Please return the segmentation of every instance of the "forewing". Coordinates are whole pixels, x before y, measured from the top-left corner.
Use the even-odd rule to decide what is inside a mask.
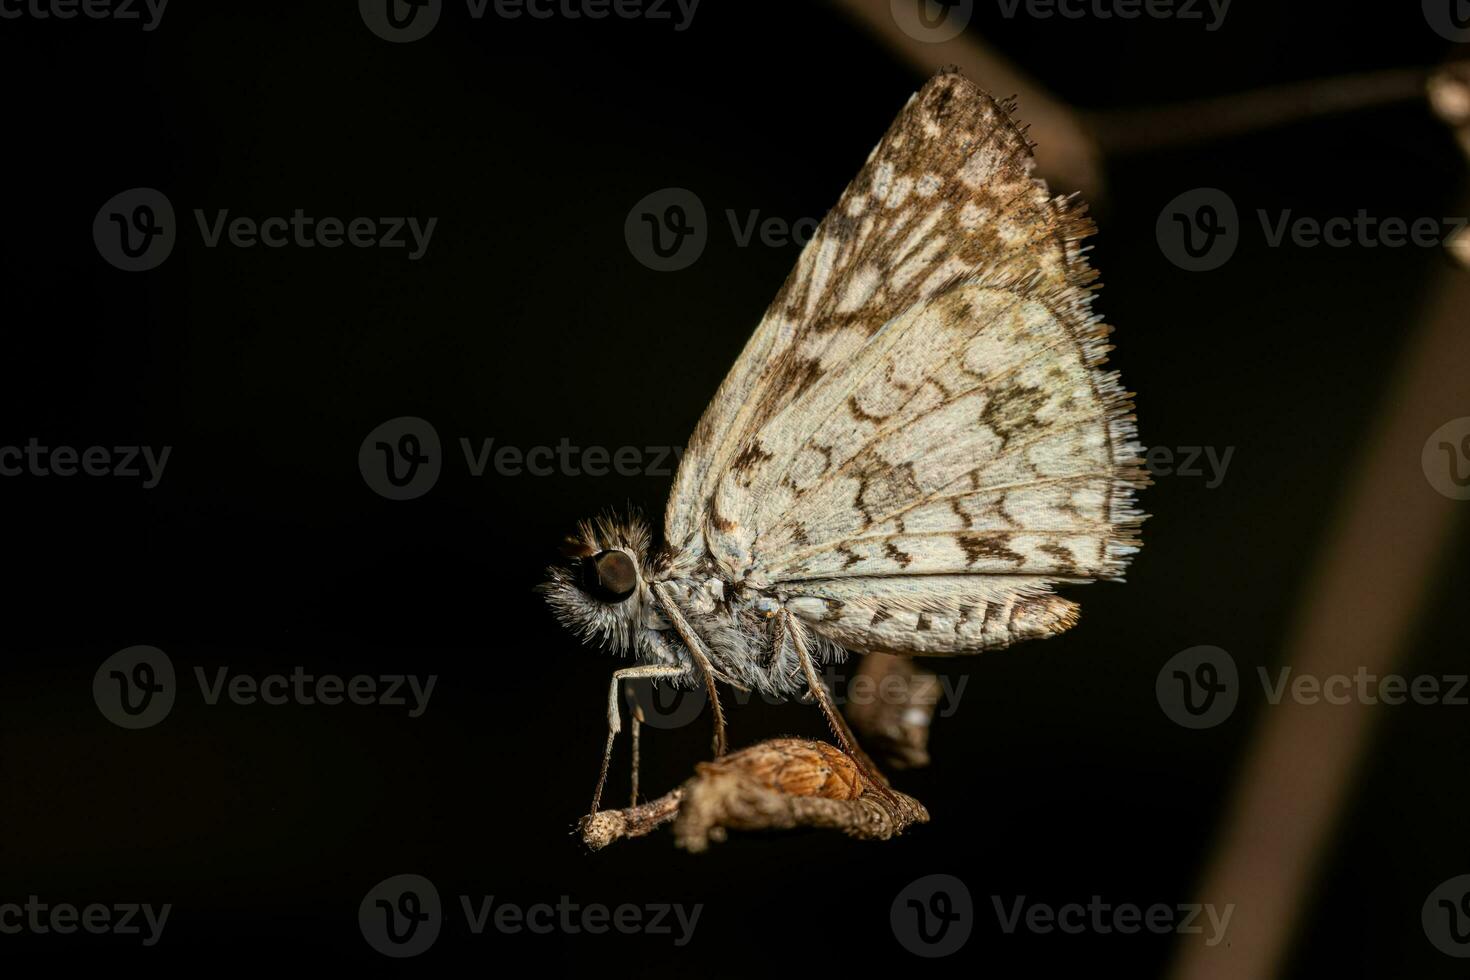
[[[822,635],[849,648],[917,652],[964,652],[1066,629],[1075,618],[1075,605],[1049,594],[1052,583],[1118,577],[1137,543],[1131,488],[1143,482],[1127,394],[1101,369],[1108,330],[1090,314],[1092,274],[1077,244],[1092,229],[1079,208],[1032,177],[1029,147],[1006,109],[953,73],[937,76],[910,102],[821,227],[696,430],[665,516],[668,539],[688,556],[708,549],[729,577],[798,597],[793,605]]]
[[[1076,248],[1091,227],[1079,210],[1051,200],[1040,182],[1032,179],[1028,144],[1007,111],[956,72],[939,73],[908,102],[812,238],[693,432],[675,479],[665,515],[665,538],[678,552],[694,558],[705,551],[704,529],[734,516],[714,514],[715,489],[735,463],[753,464],[747,452],[757,431],[814,380],[844,360],[891,319],[926,298],[939,294],[956,278],[983,270],[1000,279],[1041,278],[1057,286],[1086,284],[1092,277]],[[731,564],[749,563],[750,528],[745,528],[745,549],[732,536],[723,541]]]

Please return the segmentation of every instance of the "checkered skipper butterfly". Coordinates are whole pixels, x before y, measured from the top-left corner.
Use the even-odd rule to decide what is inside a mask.
[[[1063,632],[1077,621],[1077,604],[1054,593],[1054,586],[1120,578],[1138,543],[1133,490],[1145,484],[1129,395],[1103,364],[1110,330],[1090,311],[1095,280],[1079,242],[1094,230],[1076,198],[1052,196],[1033,170],[1029,144],[1010,112],[955,71],[944,71],[910,100],[815,234],[698,424],[675,478],[658,546],[640,519],[607,517],[581,524],[543,588],[558,618],[583,637],[634,657],[635,665],[615,671],[608,701],[609,736],[592,811],[596,812],[619,722],[617,691],[623,679],[654,678],[707,690],[716,728],[715,753],[724,751],[724,724],[716,682],[782,697],[810,694],[824,710],[843,748],[872,773],[814,668],[849,651],[935,656],[971,654]]]

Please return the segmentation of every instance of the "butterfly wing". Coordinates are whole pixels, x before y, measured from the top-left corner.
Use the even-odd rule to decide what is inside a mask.
[[[1051,593],[1055,582],[1118,578],[1137,544],[1132,488],[1144,482],[1129,404],[1115,376],[1101,371],[1109,330],[1089,312],[1094,278],[1077,243],[1092,230],[1079,205],[1051,195],[1032,171],[1029,146],[1007,111],[956,73],[941,73],[911,100],[817,232],[700,423],[681,466],[666,516],[666,536],[682,562],[708,555],[730,579],[776,589],[819,634],[849,649],[923,653],[964,653],[1063,630],[1076,620],[1076,605]]]

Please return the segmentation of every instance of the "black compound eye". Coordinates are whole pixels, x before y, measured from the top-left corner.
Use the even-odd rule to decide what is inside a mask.
[[[583,570],[583,586],[589,594],[605,602],[621,602],[633,593],[637,585],[636,567],[632,558],[621,550],[606,550],[584,561]]]

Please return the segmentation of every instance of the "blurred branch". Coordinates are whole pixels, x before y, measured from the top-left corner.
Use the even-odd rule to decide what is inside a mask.
[[[1156,107],[1100,111],[1087,113],[1085,119],[1105,153],[1126,153],[1206,142],[1316,118],[1424,98],[1429,71],[1422,69],[1402,69],[1289,84],[1212,98]]]
[[[1319,566],[1287,648],[1285,661],[1302,674],[1320,677],[1364,670],[1375,675],[1387,674],[1403,654],[1461,510],[1432,488],[1416,463],[1427,435],[1463,412],[1469,394],[1462,367],[1470,361],[1470,332],[1465,329],[1470,300],[1470,241],[1463,232],[1447,244],[1460,265],[1439,275],[1424,324],[1410,340],[1397,380],[1382,402],[1380,420]],[[1271,709],[1247,758],[1217,852],[1200,894],[1237,904],[1234,942],[1217,948],[1185,947],[1172,973],[1178,980],[1261,979],[1280,974],[1308,892],[1371,735],[1374,707],[1361,703],[1324,708],[1286,700]],[[1463,150],[1470,156],[1470,68],[1461,61],[1436,71],[1423,82],[1434,111],[1455,130]]]
[[[1423,99],[1450,78],[1464,85],[1467,61],[1458,61],[1437,69],[1411,68],[1389,70],[1296,83],[1170,105],[1091,112],[1071,107],[968,31],[944,41],[924,41],[905,32],[895,20],[889,0],[831,0],[926,76],[947,65],[955,65],[984,89],[999,97],[1017,96],[1019,116],[1034,142],[1038,169],[1057,192],[1078,191],[1095,206],[1101,203],[1105,188],[1103,156],[1202,143],[1311,119]],[[1459,131],[1462,142],[1470,148],[1470,134],[1462,125]]]
[[[904,32],[893,19],[889,0],[831,0],[926,76],[950,64],[958,67],[979,86],[999,98],[1015,96],[1018,102],[1018,118],[1028,126],[1028,135],[1036,144],[1035,154],[1038,169],[1056,193],[1080,192],[1085,200],[1096,203],[1105,192],[1100,153],[1091,132],[1073,110],[1050,94],[1044,86],[974,37],[964,32],[949,40],[934,42],[920,40]]]
[[[927,747],[931,723],[942,691],[938,677],[918,666],[913,658],[880,653],[871,653],[861,657],[852,684],[865,683],[878,696],[850,701],[843,711],[863,744],[884,764],[895,769],[922,768],[931,762]]]
[[[1437,115],[1454,129],[1463,152],[1470,158],[1470,62],[1461,61],[1448,65],[1434,74],[1428,81],[1430,103]],[[1470,236],[1464,228],[1447,241],[1448,252],[1463,267],[1470,268]]]
[[[1466,311],[1470,309],[1470,274],[1449,266],[1440,276],[1423,324],[1409,342],[1397,378],[1381,402],[1377,424],[1333,528],[1289,639],[1284,660],[1298,675],[1387,674],[1403,657],[1462,509],[1431,487],[1419,463],[1424,440],[1446,421],[1464,414],[1468,394],[1464,366],[1470,363],[1470,330],[1466,330]],[[1196,944],[1184,947],[1172,975],[1180,980],[1251,980],[1281,975],[1294,931],[1306,916],[1306,898],[1354,781],[1355,770],[1370,738],[1375,709],[1368,704],[1308,705],[1285,699],[1268,710],[1245,761],[1219,846],[1199,893],[1210,901],[1236,903],[1232,942],[1211,948]]]

